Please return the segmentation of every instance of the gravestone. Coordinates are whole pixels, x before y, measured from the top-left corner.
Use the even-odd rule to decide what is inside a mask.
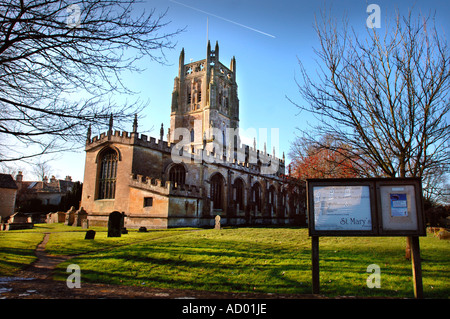
[[[108,223],[108,233],[107,237],[121,237],[121,230],[123,223],[123,214],[117,211],[113,211],[109,216]]]
[[[221,230],[219,229],[221,229],[221,225],[220,222],[221,218],[220,215],[216,215],[215,220],[215,229]]]
[[[66,214],[65,212],[59,211],[52,215],[53,221],[55,223],[63,223],[65,222]]]
[[[65,223],[63,224],[71,226],[74,222],[74,217],[76,210],[74,206],[72,206],[66,213],[65,219]]]
[[[85,239],[86,240],[93,240],[95,237],[96,232],[93,230],[89,230],[86,232]]]
[[[51,212],[46,215],[46,221],[44,222],[49,223],[53,223],[52,216],[54,213]]]
[[[72,226],[82,226],[82,222],[87,219],[87,217],[88,213],[85,211],[83,207],[80,207],[80,209],[74,213],[74,218]]]
[[[138,231],[139,232],[147,232],[147,228],[143,226],[141,226]]]
[[[28,223],[28,218],[24,213],[18,212],[13,215],[12,215],[10,219],[10,223]]]
[[[88,219],[84,219],[82,222],[82,226],[81,224],[82,229],[88,229],[89,227],[89,223]]]
[[[28,229],[32,229],[34,225],[33,223],[29,222],[28,223],[28,219],[26,215],[20,212],[16,213],[10,217],[8,224],[7,224],[3,227],[5,231],[6,230],[15,230]]]

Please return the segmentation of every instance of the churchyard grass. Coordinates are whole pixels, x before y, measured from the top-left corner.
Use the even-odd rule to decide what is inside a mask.
[[[36,260],[36,256],[34,252],[37,245],[42,241],[44,236],[42,233],[28,231],[27,232],[23,231],[0,231],[0,276],[11,276],[19,270],[30,264]]]
[[[57,266],[55,280],[67,280],[66,268],[70,264],[80,265],[82,282],[98,282],[111,284],[216,291],[311,294],[311,242],[307,229],[295,228],[225,228],[221,230],[210,230],[191,231],[176,229],[152,231],[141,233],[133,230],[119,238],[106,238],[106,228],[92,228],[97,231],[95,240],[84,240],[85,230],[58,224],[42,224],[29,231],[13,231],[0,233],[0,276],[11,275],[15,270],[34,260],[33,250],[43,237],[43,232],[52,232],[45,251],[56,255],[81,254]],[[368,297],[413,297],[411,262],[404,258],[405,237],[320,237],[320,270],[321,294],[328,296],[342,295]],[[448,298],[450,294],[450,240],[440,240],[432,235],[420,238],[422,261],[424,296],[428,298]],[[373,263],[380,267],[381,288],[368,288],[366,281],[370,273],[366,272],[367,267]]]
[[[68,264],[73,263],[80,265],[83,281],[166,288],[193,289],[212,291],[282,293],[311,294],[311,242],[306,229],[292,228],[226,228],[221,230],[206,230],[195,232],[186,232],[165,237],[80,256],[60,265],[58,278],[62,280],[68,275],[64,272]],[[380,296],[393,297],[413,297],[411,262],[404,258],[405,238],[401,237],[369,238],[365,237],[329,238],[321,237],[320,242],[320,267],[321,293],[328,296],[345,295],[372,297]],[[450,242],[441,240],[430,235],[421,239],[423,279],[425,298],[448,298],[450,294]],[[368,288],[366,280],[370,274],[365,271],[370,264],[379,264],[381,271],[381,288]]]

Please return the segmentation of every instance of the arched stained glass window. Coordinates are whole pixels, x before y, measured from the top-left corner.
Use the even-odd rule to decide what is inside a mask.
[[[99,180],[99,186],[98,199],[114,199],[115,195],[117,170],[118,157],[117,154],[114,150],[110,149],[102,153],[101,160],[101,164]]]

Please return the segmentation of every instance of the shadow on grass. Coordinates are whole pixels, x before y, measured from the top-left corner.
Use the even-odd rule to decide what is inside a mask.
[[[80,256],[72,259],[69,263],[80,264],[83,281],[164,288],[208,290],[214,291],[284,293],[311,294],[311,252],[308,238],[300,238],[298,244],[291,244],[290,238],[281,240],[268,236],[264,238],[253,238],[253,232],[249,231],[240,238],[237,229],[229,229],[236,232],[227,234],[215,232],[149,241]],[[321,293],[331,296],[340,295],[351,295],[373,297],[413,297],[411,263],[403,258],[402,245],[397,243],[385,248],[383,240],[377,245],[357,243],[354,248],[348,241],[323,243],[320,250]],[[424,282],[425,296],[429,298],[443,297],[447,298],[449,290],[445,283],[450,275],[449,270],[440,271],[434,268],[428,269],[423,263],[424,275],[437,278],[438,285],[432,288]],[[366,271],[369,264],[378,264],[381,269],[381,288],[368,289],[366,280],[370,274]],[[65,272],[66,263],[61,265],[58,270],[59,279],[64,279],[68,276]],[[445,254],[445,249],[426,257],[432,260],[435,254]],[[448,257],[442,256],[439,260],[446,264]]]

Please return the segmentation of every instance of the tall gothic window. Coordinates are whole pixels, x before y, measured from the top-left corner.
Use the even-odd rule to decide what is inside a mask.
[[[103,153],[101,160],[101,164],[99,182],[99,186],[98,199],[114,199],[115,195],[117,170],[118,157],[117,154],[114,150],[110,149]]]
[[[223,179],[222,175],[219,173],[214,175],[211,179],[211,198],[213,205],[213,209],[223,209],[223,194],[224,186]]]
[[[169,172],[169,181],[178,185],[183,185],[186,183],[185,182],[186,171],[183,165],[179,164],[177,164],[172,167]]]
[[[239,206],[239,209],[242,210],[244,209],[244,184],[242,180],[243,179],[237,178],[234,183],[235,193],[235,198],[236,204],[240,205]]]
[[[262,208],[261,195],[261,187],[259,183],[257,182],[253,185],[252,190],[252,198],[254,203],[257,207],[259,212]]]

